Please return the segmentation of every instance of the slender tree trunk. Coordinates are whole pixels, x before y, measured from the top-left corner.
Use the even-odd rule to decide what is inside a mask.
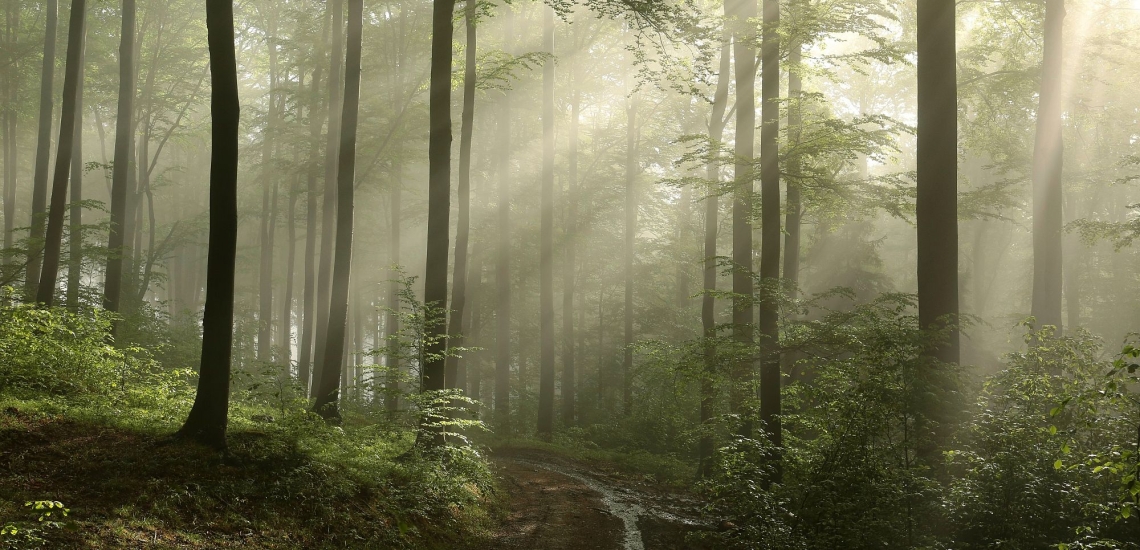
[[[296,206],[299,190],[295,179],[289,189],[287,220],[287,238],[286,281],[282,303],[282,316],[280,322],[279,360],[284,363],[286,375],[291,369],[292,320],[293,304],[293,290],[295,279],[296,247]],[[294,153],[294,165],[299,165],[299,155]]]
[[[946,0],[918,0],[917,23],[918,58],[917,175],[916,220],[918,239],[918,293],[920,326],[925,329],[944,327],[946,322],[953,323],[945,341],[934,347],[931,354],[942,361],[956,363],[959,359],[959,336],[956,328],[958,311],[957,142],[957,100],[955,36],[955,4]]]
[[[179,435],[218,448],[224,448],[228,414],[229,388],[233,322],[234,284],[238,220],[237,203],[238,136],[240,112],[238,93],[232,0],[206,0],[211,73],[211,111],[212,133],[210,187],[210,224],[209,257],[207,265],[207,294],[203,323],[203,339],[198,389],[193,407]]]
[[[475,107],[477,47],[476,4],[470,1],[466,3],[465,16],[467,39],[463,95],[463,104],[458,183],[458,210],[453,280],[452,301],[448,331],[448,345],[454,347],[464,347],[463,324],[467,289],[469,236],[470,230],[470,190],[474,115]],[[461,388],[457,381],[462,359],[458,354],[448,354],[445,367],[446,387],[450,389]]]
[[[5,81],[7,85],[0,93],[4,93],[4,115],[3,122],[4,158],[3,208],[4,224],[4,248],[7,252],[2,259],[5,268],[13,263],[11,252],[14,246],[15,210],[15,192],[18,174],[17,168],[18,152],[16,137],[18,118],[18,111],[16,107],[18,100],[20,66],[15,53],[18,49],[19,21],[20,8],[17,2],[7,2],[6,7],[6,50],[9,54],[5,60],[7,64]]]
[[[70,209],[69,254],[66,305],[69,311],[75,312],[79,311],[83,255],[82,206],[83,194],[83,174],[82,123],[84,76],[85,72],[83,58],[80,64],[76,90],[75,123],[72,153],[70,184]]]
[[[781,361],[778,330],[781,222],[780,192],[779,137],[780,109],[780,59],[779,38],[777,34],[780,18],[779,0],[763,0],[763,16],[764,26],[762,46],[763,71],[762,76],[761,181],[762,224],[761,279],[758,326],[763,340],[760,383],[760,417],[769,440],[776,449],[782,448],[781,409]],[[777,462],[771,481],[780,483],[782,469]]]
[[[634,280],[634,245],[637,228],[637,213],[636,188],[639,172],[637,121],[637,97],[630,99],[627,109],[626,176],[623,249],[624,253],[623,267],[624,279],[624,340],[622,374],[623,400],[623,414],[629,416],[632,412],[633,386],[633,347],[634,337],[633,308]]]
[[[757,17],[757,0],[731,0],[735,3],[734,38],[734,51],[737,92],[735,167],[732,214],[733,242],[733,336],[737,343],[741,356],[735,362],[733,376],[733,390],[730,396],[731,412],[743,414],[746,389],[751,385],[753,369],[752,349],[753,345],[753,291],[752,268],[753,263],[752,212],[752,198],[754,185],[755,109],[755,29],[749,22]],[[747,436],[752,432],[751,422],[746,420],[741,427],[741,433]]]
[[[311,382],[312,348],[313,339],[316,274],[316,254],[318,177],[322,118],[321,105],[320,85],[323,70],[321,64],[317,63],[313,73],[309,111],[310,147],[308,157],[306,204],[306,231],[302,326],[300,332],[300,340],[298,364],[298,378],[303,394],[308,397]],[[328,39],[328,17],[322,25],[321,43],[316,58],[320,59]]]
[[[121,34],[119,53],[119,84],[114,157],[112,172],[111,212],[108,245],[108,257],[104,281],[104,309],[113,312],[120,311],[127,227],[127,213],[131,158],[133,154],[133,118],[136,86],[136,75],[134,70],[135,30],[136,9],[135,0],[123,0]],[[223,9],[230,15],[220,14],[221,19],[229,18],[229,22],[215,18],[214,25],[227,24],[232,35],[232,5]],[[214,0],[211,4],[216,12],[224,0]],[[217,32],[227,32],[218,27]],[[219,100],[224,96],[214,95]],[[223,55],[221,51],[213,55]]]
[[[552,437],[554,421],[555,367],[554,320],[554,284],[553,280],[554,248],[553,242],[554,224],[554,156],[555,152],[554,119],[555,86],[554,41],[554,9],[548,6],[543,8],[544,16],[544,51],[551,55],[544,64],[542,121],[543,131],[543,158],[541,187],[540,240],[540,377],[538,423],[538,435],[547,441]]]
[[[510,415],[511,310],[510,255],[511,137],[511,105],[512,95],[510,89],[505,89],[499,123],[499,150],[500,154],[498,170],[499,187],[498,198],[498,235],[496,269],[496,367],[494,401],[495,421],[498,432],[509,437],[511,432]],[[511,54],[514,37],[513,12],[509,5],[503,5],[504,29],[504,51]]]
[[[317,297],[315,363],[311,395],[315,397],[315,390],[323,376],[322,372],[326,353],[329,316],[333,250],[336,223],[338,151],[341,129],[342,99],[341,95],[343,52],[343,0],[330,0],[328,6],[332,13],[332,41],[331,64],[328,95],[329,99],[329,115],[325,162],[325,174],[322,213],[321,247],[317,281]],[[331,368],[338,368],[334,363]]]
[[[422,371],[422,391],[429,392],[445,389],[445,364],[442,356],[446,349],[446,327],[447,281],[450,199],[450,152],[452,140],[451,101],[451,79],[454,0],[434,0],[429,115],[430,119],[428,209],[426,260],[424,283],[424,302],[428,315],[425,331],[425,358]],[[442,426],[430,426],[431,431],[441,432],[429,444],[442,443]],[[425,419],[430,424],[438,424],[440,418]]]
[[[51,201],[46,231],[42,270],[35,301],[47,307],[53,306],[61,255],[63,228],[66,215],[69,173],[76,131],[77,107],[81,69],[85,39],[85,0],[72,0],[68,37],[59,139],[52,189]]]
[[[390,218],[389,261],[392,268],[389,273],[387,305],[388,309],[385,322],[386,344],[386,355],[385,364],[388,376],[386,382],[387,389],[386,408],[391,414],[399,410],[400,380],[400,339],[399,335],[400,313],[400,295],[401,285],[399,267],[400,263],[402,198],[402,164],[397,160],[392,164],[393,177],[390,193]]]
[[[565,252],[563,282],[563,371],[561,388],[562,398],[562,422],[567,427],[576,425],[577,408],[576,401],[575,326],[574,320],[578,237],[577,233],[578,203],[578,189],[579,135],[581,95],[577,88],[577,70],[571,69],[574,89],[571,94],[571,115],[569,126],[567,189],[565,200],[567,204],[567,214],[565,222]]]
[[[701,381],[700,419],[702,426],[701,438],[698,444],[699,474],[703,478],[711,474],[715,442],[713,436],[714,409],[717,363],[715,339],[716,335],[715,298],[718,259],[717,248],[720,203],[719,198],[721,179],[720,152],[725,127],[731,72],[731,32],[727,27],[723,33],[717,87],[714,97],[709,124],[710,155],[706,167],[706,179],[711,187],[705,201],[704,256],[703,274],[702,323],[704,338],[704,371]],[[730,5],[725,2],[726,13]]]
[[[276,219],[278,184],[273,166],[277,112],[277,62],[276,39],[276,16],[270,14],[267,35],[269,74],[267,120],[264,130],[262,168],[262,208],[260,226],[259,308],[257,346],[257,359],[261,361],[273,361],[272,344],[273,265],[274,233]]]
[[[1039,326],[1053,325],[1059,337],[1062,327],[1062,247],[1063,241],[1062,196],[1063,145],[1062,122],[1062,91],[1063,23],[1065,15],[1064,0],[1046,0],[1045,7],[1043,68],[1041,78],[1032,173],[1033,189],[1033,240],[1034,268],[1032,312]]]
[[[314,411],[328,419],[339,417],[338,405],[339,367],[343,361],[347,319],[352,248],[354,183],[361,62],[363,15],[363,0],[349,0],[348,9],[347,52],[345,64],[345,86],[337,176],[337,212],[336,243],[326,345],[319,389],[315,394]]]
[[[789,101],[788,106],[788,137],[792,152],[788,159],[790,177],[787,183],[787,203],[785,209],[785,245],[783,269],[783,282],[791,297],[795,297],[799,286],[800,250],[802,215],[803,208],[800,181],[802,174],[802,164],[797,150],[802,134],[802,79],[800,71],[803,45],[797,41],[789,45],[788,60],[789,64],[788,79]]]
[[[54,106],[54,95],[53,90],[58,9],[57,0],[47,0],[45,32],[42,65],[36,157],[33,184],[31,229],[28,242],[28,259],[25,284],[27,296],[32,299],[36,298],[41,268],[49,174],[50,150],[52,136],[51,128]]]

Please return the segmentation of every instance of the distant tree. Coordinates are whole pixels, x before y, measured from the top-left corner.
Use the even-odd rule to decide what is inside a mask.
[[[781,230],[779,140],[781,111],[780,92],[780,39],[779,35],[780,5],[778,0],[763,0],[762,75],[761,178],[762,237],[760,271],[761,283],[759,305],[758,328],[763,339],[760,370],[760,418],[770,442],[778,449],[782,444],[782,433],[780,420],[782,375],[780,365],[778,316],[779,312],[778,285],[780,274],[780,250]],[[772,481],[780,482],[780,471],[778,467]]]
[[[275,136],[281,101],[278,97],[277,6],[269,6],[269,14],[265,17],[266,35],[268,54],[268,103],[262,143],[263,150],[261,171],[262,195],[262,209],[260,223],[260,255],[258,295],[259,299],[257,345],[257,359],[263,361],[273,361],[272,343],[273,272],[274,237],[279,183],[274,170]]]
[[[1065,14],[1064,0],[1045,0],[1044,46],[1032,170],[1033,194],[1033,282],[1032,313],[1039,325],[1052,325],[1060,332],[1062,325],[1062,239],[1063,235],[1062,196],[1063,145],[1062,124],[1062,91],[1063,25]]]
[[[42,250],[45,225],[45,214],[48,188],[50,147],[52,135],[51,128],[54,106],[54,95],[53,90],[58,9],[57,0],[47,0],[45,29],[39,105],[39,112],[35,168],[33,176],[31,229],[29,234],[25,286],[28,299],[35,299],[42,261]]]
[[[206,0],[206,11],[211,74],[211,145],[209,246],[206,284],[207,292],[203,321],[202,351],[197,392],[193,406],[178,435],[217,448],[224,449],[227,424],[233,331],[234,286],[238,222],[237,201],[238,139],[240,112],[234,32],[232,0]]]
[[[555,367],[554,320],[554,175],[555,136],[554,131],[555,75],[554,50],[555,16],[553,8],[545,7],[543,11],[544,25],[543,51],[550,55],[544,63],[543,80],[543,102],[542,111],[543,145],[540,220],[540,377],[538,423],[538,436],[548,440],[552,437],[554,420]]]
[[[69,242],[68,275],[66,286],[66,305],[69,311],[78,312],[80,303],[81,281],[84,250],[82,215],[83,209],[83,176],[84,170],[82,141],[83,133],[83,100],[85,67],[81,62],[76,90],[75,126],[72,148],[72,155],[70,183]]]
[[[494,402],[495,425],[498,431],[504,435],[510,434],[511,316],[510,246],[511,214],[511,109],[512,94],[509,87],[504,87],[498,127],[498,137],[499,159],[497,175],[498,181],[498,204],[496,270],[496,356]],[[502,4],[504,33],[503,50],[510,55],[514,39],[513,8],[508,4]]]
[[[309,135],[310,145],[308,156],[306,199],[306,234],[303,300],[298,363],[298,376],[304,395],[308,395],[311,382],[311,370],[315,322],[314,315],[316,288],[316,246],[318,211],[318,174],[320,167],[320,140],[323,120],[329,113],[321,111],[322,101],[320,90],[323,68],[322,62],[323,52],[328,41],[328,16],[322,24],[321,41],[317,50],[315,66],[311,83],[309,114]]]
[[[4,226],[3,245],[5,250],[12,250],[14,245],[15,213],[15,193],[18,175],[17,166],[18,161],[17,134],[19,111],[17,107],[20,78],[20,66],[19,59],[15,54],[18,50],[20,29],[19,18],[20,13],[19,4],[9,1],[5,6],[5,59],[4,80],[6,84],[0,91],[3,96],[3,117],[0,129],[2,133],[4,166],[3,195],[3,210]],[[13,261],[12,255],[4,255],[3,264],[8,267]]]
[[[632,413],[633,385],[634,304],[634,247],[637,223],[637,202],[636,187],[640,169],[638,154],[637,109],[637,96],[630,98],[626,107],[626,140],[625,191],[623,242],[624,315],[624,339],[622,371],[623,387],[623,413],[627,416]]]
[[[46,307],[53,306],[61,254],[63,229],[66,216],[68,186],[76,129],[78,94],[86,32],[85,23],[85,0],[72,0],[68,37],[59,139],[49,212],[44,243],[43,263],[35,300]]]
[[[730,23],[733,27],[736,92],[736,129],[732,216],[733,268],[732,284],[733,300],[733,336],[742,350],[750,350],[753,344],[753,278],[752,199],[755,177],[754,171],[755,119],[756,33],[754,23],[757,16],[757,0],[731,0],[735,4]],[[752,380],[753,362],[749,356],[736,360],[732,375],[734,382],[729,404],[734,414],[742,412],[746,390]],[[752,432],[751,423],[746,421],[741,428],[743,434]]]
[[[129,179],[133,148],[133,119],[136,82],[136,73],[134,68],[136,0],[122,0],[122,19],[119,52],[119,81],[114,156],[112,175],[110,227],[108,241],[108,256],[104,279],[104,308],[113,312],[119,312],[122,294],[123,270],[127,229],[127,208]],[[232,32],[232,16],[229,26]],[[232,12],[232,7],[227,9]]]
[[[348,319],[349,282],[352,259],[354,191],[362,48],[363,0],[349,0],[344,95],[338,168],[336,247],[334,255],[333,275],[325,354],[313,410],[326,419],[339,417],[338,402],[341,371],[339,367],[344,360],[346,327]]]

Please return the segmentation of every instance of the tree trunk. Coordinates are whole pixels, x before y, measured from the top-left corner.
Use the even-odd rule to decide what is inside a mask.
[[[555,65],[553,60],[554,50],[554,9],[548,6],[543,8],[544,16],[544,41],[543,50],[552,56],[544,62],[542,122],[543,130],[543,158],[541,187],[540,242],[540,376],[538,420],[538,435],[545,440],[550,440],[553,432],[554,416],[555,369],[554,322],[554,291],[553,274],[554,252],[553,248],[554,218],[554,160],[555,148],[554,135]]]
[[[752,211],[752,197],[755,177],[753,168],[755,139],[755,28],[747,22],[757,17],[757,0],[735,0],[734,41],[735,74],[737,87],[735,166],[732,213],[733,243],[733,336],[740,349],[741,357],[735,361],[733,376],[733,389],[730,398],[730,409],[733,413],[744,414],[743,408],[746,391],[753,377],[753,361],[751,356],[753,343],[753,289],[752,268],[753,264]],[[741,433],[749,437],[752,430],[751,421],[742,422]]]
[[[110,212],[110,225],[108,243],[108,257],[104,281],[104,309],[113,312],[120,311],[123,277],[124,249],[127,225],[127,208],[130,166],[133,153],[133,120],[136,79],[134,65],[136,0],[122,0],[121,38],[119,52],[119,83]],[[220,6],[224,0],[213,0],[212,4],[215,11],[220,8],[226,12],[215,17],[214,25],[224,24],[232,35],[232,6]],[[211,100],[221,100],[222,96],[215,92]],[[218,27],[217,32],[228,32]],[[213,54],[220,56],[224,54],[220,51]]]
[[[291,369],[292,361],[291,354],[292,332],[293,292],[295,277],[296,249],[296,207],[299,189],[295,178],[290,187],[288,200],[287,225],[286,281],[282,303],[282,316],[280,322],[279,359],[285,367],[286,375]],[[299,165],[299,156],[295,148],[294,159],[294,166]]]
[[[789,64],[788,81],[789,98],[788,111],[788,138],[793,151],[788,160],[789,164],[788,170],[791,176],[787,184],[787,203],[785,209],[785,245],[783,271],[783,283],[791,297],[795,298],[799,285],[800,251],[802,216],[803,209],[800,183],[802,175],[802,163],[796,150],[801,139],[802,131],[802,78],[800,72],[803,44],[795,40],[789,47],[788,60]]]
[[[210,186],[210,233],[207,269],[207,295],[203,320],[203,338],[198,387],[194,405],[178,435],[218,448],[224,448],[227,423],[233,322],[234,282],[238,221],[237,206],[238,133],[240,115],[234,33],[232,0],[206,0],[211,73],[211,110],[212,136]]]
[[[85,73],[84,64],[85,56],[82,56],[80,64],[76,90],[75,119],[70,182],[70,209],[69,254],[66,305],[69,311],[78,313],[80,301],[83,249],[82,216],[83,184],[82,123],[84,77]]]
[[[476,2],[467,2],[465,10],[467,41],[465,57],[462,122],[458,182],[458,211],[454,263],[452,299],[448,332],[448,347],[464,347],[463,323],[467,288],[469,235],[470,231],[470,192],[473,132],[475,106],[477,49]],[[446,387],[450,389],[459,388],[458,375],[460,364],[464,359],[457,354],[448,354],[445,367]]]
[[[447,280],[450,202],[450,152],[452,140],[451,101],[451,79],[454,0],[434,0],[429,115],[430,121],[428,211],[425,276],[424,277],[424,302],[428,317],[425,328],[425,356],[422,372],[422,392],[443,390],[445,386],[445,367],[443,355],[446,350],[446,328]],[[442,427],[439,418],[428,418],[429,429],[437,434],[431,441],[421,442],[434,445],[442,442]]]
[[[306,233],[302,325],[300,332],[300,339],[298,363],[298,380],[303,394],[308,397],[311,381],[312,349],[314,325],[314,313],[316,266],[317,204],[320,137],[322,127],[320,86],[322,73],[322,65],[318,62],[313,72],[309,112],[310,136],[310,146],[308,159],[306,205]],[[321,43],[316,58],[320,60],[323,49],[328,39],[328,17],[322,25]]]
[[[262,165],[261,169],[262,183],[262,208],[260,224],[259,307],[257,345],[257,360],[262,361],[272,361],[272,328],[274,231],[276,219],[278,185],[273,168],[277,111],[277,77],[276,16],[270,14],[267,32],[267,40],[269,64],[269,75],[267,119],[264,131]]]
[[[68,37],[59,139],[52,189],[51,201],[44,245],[43,266],[35,300],[45,307],[53,306],[61,254],[63,229],[66,215],[69,173],[76,132],[77,104],[85,38],[85,0],[72,0]]]
[[[20,68],[17,57],[13,54],[18,50],[19,20],[20,8],[16,2],[7,2],[6,7],[6,32],[5,51],[9,53],[5,78],[7,85],[0,93],[4,93],[4,108],[3,129],[4,167],[3,200],[4,235],[4,249],[10,253],[4,254],[3,263],[6,268],[11,265],[13,259],[10,252],[14,248],[15,210],[15,191],[17,184],[17,173],[18,152],[16,140],[18,113],[17,109]],[[6,277],[13,276],[5,272]]]
[[[389,261],[392,268],[389,273],[387,306],[388,310],[385,322],[386,344],[386,355],[385,364],[388,376],[386,382],[387,389],[386,408],[391,414],[399,411],[400,379],[400,339],[399,335],[400,313],[400,294],[401,286],[399,266],[400,262],[402,198],[402,165],[398,159],[393,164],[393,180],[391,185],[390,206],[390,243]]]
[[[326,354],[330,304],[330,282],[332,274],[332,258],[336,223],[338,150],[340,141],[342,99],[341,95],[343,38],[343,0],[332,0],[327,4],[332,12],[332,41],[331,64],[328,95],[329,99],[329,115],[325,162],[325,174],[322,213],[321,246],[316,292],[317,308],[313,382],[311,396],[315,396],[317,387],[321,379]],[[335,364],[330,368],[337,369]]]
[[[717,364],[715,340],[716,335],[715,298],[717,275],[717,241],[719,225],[719,187],[721,183],[720,153],[725,125],[729,91],[732,49],[731,31],[726,27],[723,32],[718,80],[709,123],[709,157],[706,168],[706,179],[711,187],[706,199],[705,214],[702,312],[702,325],[704,337],[704,371],[701,381],[700,421],[703,427],[698,445],[699,475],[704,478],[711,474],[713,453],[715,449],[713,434],[715,387]],[[729,5],[726,1],[725,8],[727,13]]]
[[[58,11],[57,0],[47,0],[45,32],[42,65],[36,157],[33,179],[32,214],[28,246],[28,259],[25,283],[27,297],[36,299],[42,260],[42,253],[45,225],[45,211],[47,199],[51,140],[51,128],[54,106],[54,96],[53,89]]]
[[[1062,252],[1063,234],[1062,201],[1063,142],[1062,125],[1062,91],[1063,23],[1065,15],[1064,0],[1045,0],[1043,69],[1041,79],[1032,170],[1033,194],[1033,266],[1034,272],[1032,302],[1032,313],[1039,327],[1052,325],[1060,336],[1062,328]]]
[[[634,276],[634,245],[637,228],[637,216],[636,187],[639,172],[637,122],[637,98],[633,97],[627,106],[626,179],[624,215],[623,264],[624,290],[624,339],[622,373],[623,403],[623,414],[629,416],[632,412],[633,384],[633,351],[634,333],[633,312]]]
[[[917,23],[918,58],[917,175],[916,217],[918,254],[917,269],[920,326],[925,329],[948,328],[947,339],[933,346],[932,355],[945,362],[957,363],[959,359],[959,336],[956,328],[958,311],[957,143],[957,100],[955,36],[955,3],[945,0],[918,0]]]
[[[500,154],[498,170],[499,187],[498,196],[498,235],[496,269],[496,366],[494,399],[495,423],[499,434],[509,437],[511,430],[510,422],[511,316],[510,247],[511,124],[511,90],[503,89],[504,94],[499,123],[499,150]],[[504,15],[504,52],[511,54],[514,36],[512,7],[503,4]]]
[[[354,183],[361,62],[363,16],[363,0],[349,0],[344,98],[337,175],[337,211],[336,244],[325,353],[313,410],[326,419],[338,418],[338,392],[340,369],[344,355],[352,248]]]
[[[576,280],[578,237],[577,233],[578,203],[578,190],[579,134],[581,95],[577,88],[577,71],[572,68],[571,82],[574,87],[571,95],[568,154],[567,191],[565,197],[567,212],[565,223],[565,252],[563,282],[563,371],[561,388],[562,400],[562,424],[567,427],[576,425],[577,408],[576,403],[575,326],[574,318],[575,304],[574,300]]]
[[[779,146],[780,100],[780,52],[777,31],[780,19],[779,0],[764,0],[762,55],[763,62],[762,87],[761,174],[762,225],[761,282],[758,325],[763,341],[760,383],[760,417],[770,443],[778,449],[782,447],[781,412],[781,378],[778,325],[781,227]],[[781,469],[777,461],[771,481],[780,483]]]

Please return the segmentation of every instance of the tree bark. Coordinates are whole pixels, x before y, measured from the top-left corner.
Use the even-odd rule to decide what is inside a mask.
[[[76,132],[77,107],[79,84],[85,39],[85,0],[72,0],[66,57],[59,139],[44,245],[43,264],[35,300],[45,307],[53,306],[61,254],[63,230],[67,203],[69,173]]]
[[[511,124],[511,105],[512,95],[510,89],[505,89],[499,123],[498,210],[498,236],[496,266],[496,358],[494,404],[496,427],[500,435],[509,436],[511,432],[510,418],[511,322],[510,246]],[[513,11],[509,5],[503,5],[504,51],[511,54],[513,41]]]
[[[565,223],[565,251],[563,279],[563,371],[561,387],[562,401],[562,424],[568,427],[576,425],[577,408],[575,350],[575,324],[574,320],[578,238],[577,232],[578,218],[578,188],[579,136],[581,95],[577,87],[576,63],[571,75],[572,86],[569,129],[567,185],[565,200],[567,204],[567,213]]]
[[[551,56],[544,64],[542,121],[543,133],[543,158],[541,187],[540,238],[540,370],[538,421],[538,435],[545,440],[550,440],[553,432],[554,417],[555,369],[554,319],[554,290],[553,275],[554,253],[553,244],[554,222],[554,163],[555,145],[554,138],[555,65],[553,60],[554,50],[554,9],[548,6],[543,8],[544,16],[544,39],[543,50]]]
[[[229,387],[233,321],[234,281],[238,221],[237,205],[238,134],[240,113],[234,33],[232,0],[206,0],[207,24],[211,71],[211,109],[212,137],[210,187],[210,234],[207,270],[207,293],[203,322],[203,342],[198,387],[193,407],[178,435],[218,448],[224,448],[228,414]]]
[[[127,226],[127,206],[131,159],[133,152],[133,120],[136,79],[134,68],[136,0],[123,0],[120,48],[119,84],[114,157],[112,172],[111,208],[108,244],[108,257],[104,282],[104,309],[113,312],[120,311],[123,278],[124,248]],[[230,22],[215,20],[213,25],[228,24],[232,35],[232,6],[222,8],[229,13]],[[214,9],[218,11],[221,0],[213,0]],[[116,323],[111,330],[114,335]],[[217,16],[224,19],[228,15]],[[226,32],[219,28],[216,32]],[[213,96],[220,100],[223,96]],[[223,55],[221,51],[214,55]]]
[[[400,298],[401,283],[399,267],[400,262],[402,198],[402,177],[403,167],[398,159],[392,164],[393,177],[390,193],[390,244],[389,260],[391,268],[389,272],[387,305],[388,309],[385,322],[386,352],[385,364],[387,372],[387,394],[385,403],[388,411],[393,414],[399,410],[400,378],[400,341],[399,332],[401,303]]]
[[[5,81],[7,85],[0,93],[4,94],[4,108],[3,129],[4,169],[3,198],[4,238],[4,249],[9,252],[14,248],[15,210],[15,192],[18,174],[17,170],[18,152],[16,137],[18,118],[17,102],[18,98],[20,68],[16,54],[18,47],[20,9],[18,3],[10,2],[6,4],[6,52],[10,52],[10,57],[6,59],[7,65]],[[4,255],[3,263],[6,268],[14,262],[10,253]]]
[[[51,140],[51,128],[54,106],[54,95],[53,91],[56,41],[58,14],[57,0],[47,0],[40,97],[36,156],[33,180],[32,214],[28,246],[28,259],[25,283],[27,296],[32,299],[36,299],[42,260],[42,251],[45,227],[45,212],[47,199]]]
[[[755,45],[756,33],[752,22],[757,16],[757,0],[732,0],[734,4],[734,51],[737,92],[735,163],[732,215],[733,241],[733,335],[741,355],[735,362],[733,373],[733,388],[730,398],[730,411],[742,414],[747,387],[751,385],[753,369],[752,349],[754,340],[753,331],[753,290],[752,267],[753,263],[752,212],[752,199],[755,176],[753,164],[755,155]],[[751,421],[745,420],[740,430],[743,435],[750,436],[752,429]]]
[[[270,14],[267,31],[267,40],[269,64],[269,75],[267,119],[264,131],[261,174],[262,178],[262,208],[260,224],[259,308],[257,342],[257,360],[262,361],[273,361],[272,345],[273,269],[274,233],[276,218],[278,186],[273,168],[276,124],[278,110],[277,85],[276,16]]]
[[[363,12],[363,0],[349,0],[348,9],[347,47],[345,65],[345,81],[338,168],[336,243],[325,354],[319,389],[315,394],[314,411],[327,419],[339,418],[338,401],[340,369],[344,356],[352,249],[354,183],[361,63]]]
[[[1043,60],[1032,171],[1033,193],[1033,274],[1032,313],[1039,327],[1054,326],[1059,337],[1062,330],[1062,256],[1063,234],[1062,204],[1063,138],[1061,85],[1062,81],[1064,0],[1046,0],[1045,8]]]
[[[74,136],[73,140],[70,185],[69,254],[66,305],[70,312],[79,312],[80,299],[83,256],[83,233],[82,226],[83,174],[82,121],[84,77],[85,73],[84,64],[85,56],[81,56],[81,62],[77,79]]]
[[[802,130],[802,78],[800,73],[803,45],[796,41],[789,45],[788,61],[790,65],[788,75],[789,102],[788,107],[788,138],[793,151],[792,156],[788,159],[790,178],[787,184],[787,194],[785,212],[785,245],[783,269],[783,283],[791,297],[795,298],[799,285],[800,251],[802,216],[802,197],[799,179],[802,175],[802,164],[795,150],[801,140]]]
[[[291,354],[292,334],[293,290],[295,279],[296,247],[296,219],[295,215],[299,189],[295,178],[290,186],[288,200],[288,207],[286,223],[287,238],[286,267],[286,280],[281,308],[279,351],[279,359],[285,367],[286,375],[291,370],[292,360]],[[294,157],[294,166],[299,165],[299,155],[295,148]]]
[[[781,410],[781,378],[778,325],[781,227],[779,144],[780,102],[780,55],[778,29],[780,18],[779,0],[764,0],[762,55],[763,62],[762,87],[761,174],[762,225],[761,278],[758,327],[763,339],[760,384],[760,417],[770,443],[778,449],[782,447]],[[777,463],[770,481],[779,483],[782,470]]]
[[[918,249],[917,273],[920,326],[925,329],[944,328],[950,323],[946,340],[934,346],[931,352],[933,356],[945,362],[957,363],[959,359],[959,336],[956,328],[958,311],[957,142],[957,93],[955,56],[955,3],[948,0],[918,0],[917,23],[918,58],[917,65],[918,100],[917,131],[917,180],[916,217]]]
[[[634,340],[633,305],[634,285],[633,281],[634,259],[634,245],[637,228],[637,214],[636,187],[639,172],[637,122],[637,97],[630,99],[627,109],[626,173],[625,192],[623,252],[624,304],[624,340],[622,369],[623,405],[623,415],[628,416],[632,413],[633,387],[633,344]]]
[[[298,363],[298,378],[302,392],[307,398],[311,382],[312,349],[314,325],[314,309],[316,277],[316,254],[318,177],[322,118],[321,106],[320,86],[323,68],[318,62],[313,72],[309,112],[310,146],[308,157],[306,204],[306,233],[303,302]],[[328,17],[322,25],[321,43],[316,58],[320,59],[328,39]]]

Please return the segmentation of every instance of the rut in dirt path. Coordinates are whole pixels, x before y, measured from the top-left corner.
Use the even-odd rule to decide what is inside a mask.
[[[494,460],[509,498],[510,512],[496,539],[496,548],[519,549],[581,550],[590,549],[613,550],[665,550],[703,547],[686,538],[686,534],[702,528],[695,520],[691,502],[679,504],[677,500],[642,493],[612,481],[583,465],[544,454],[528,453],[524,456],[499,456]]]

